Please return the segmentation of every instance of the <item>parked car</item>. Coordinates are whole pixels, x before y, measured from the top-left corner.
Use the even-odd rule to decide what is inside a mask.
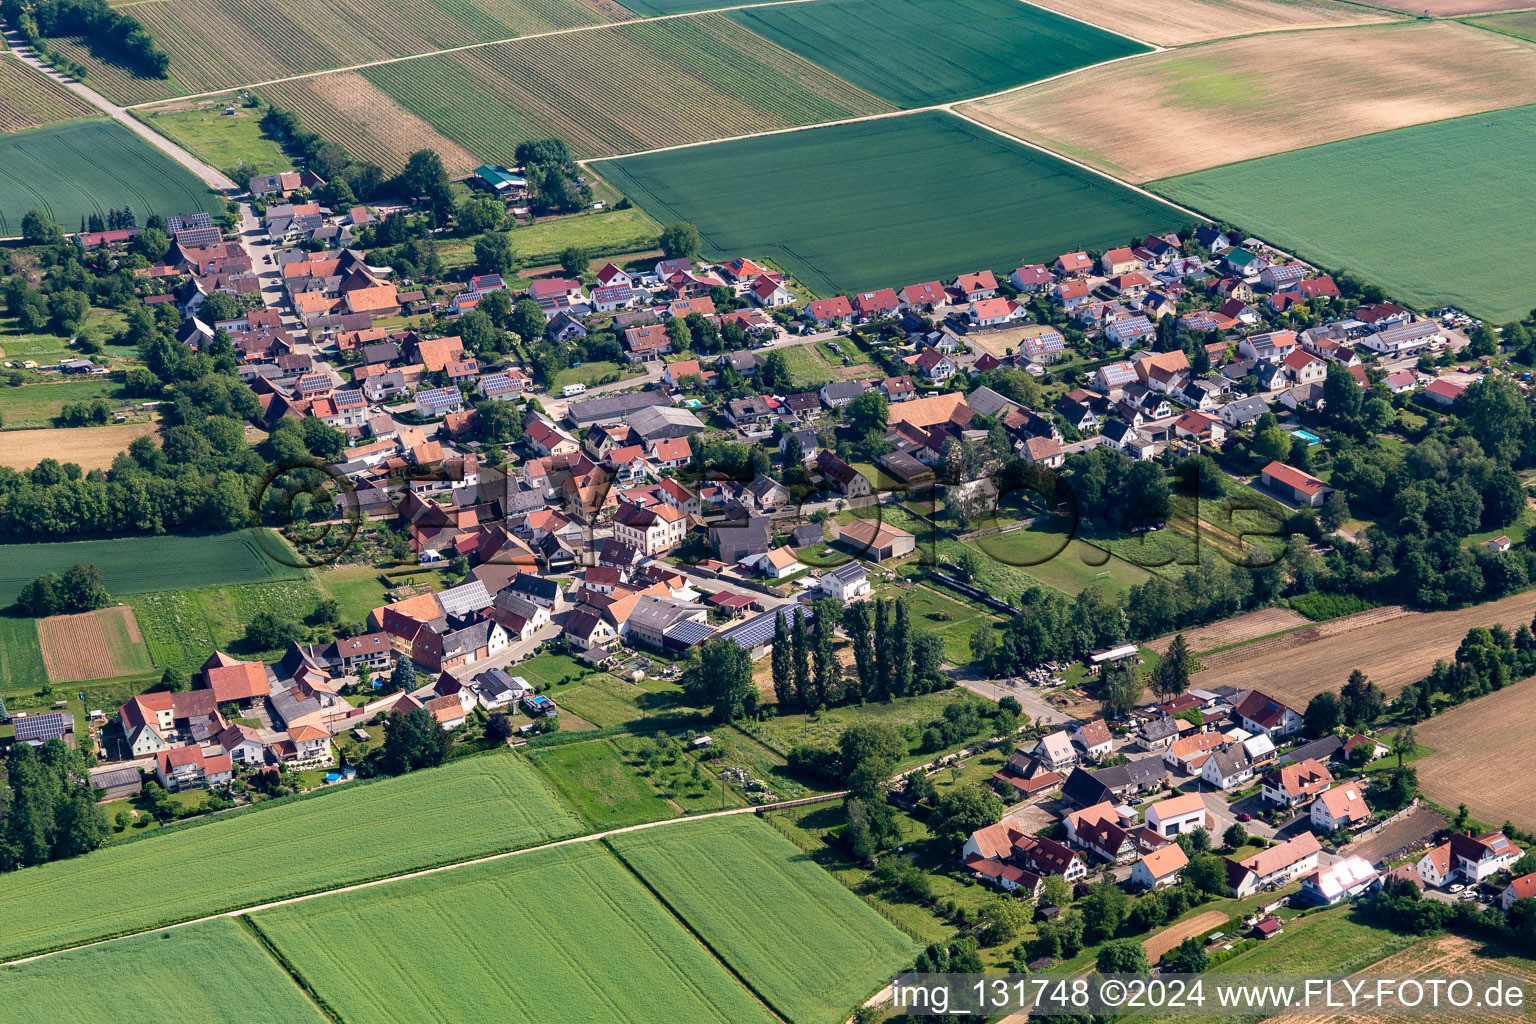
[[[1240,822],[1248,822],[1252,820],[1252,815],[1247,812],[1241,812],[1236,815],[1236,820]]]

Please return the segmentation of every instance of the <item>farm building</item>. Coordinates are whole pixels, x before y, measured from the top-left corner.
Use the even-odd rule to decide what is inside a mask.
[[[1321,480],[1300,470],[1277,461],[1265,466],[1260,475],[1267,487],[1298,504],[1310,507],[1320,507],[1332,489]]]
[[[861,556],[876,561],[883,561],[909,554],[915,549],[915,538],[911,533],[872,519],[856,519],[840,528],[838,540],[846,547],[856,550]]]

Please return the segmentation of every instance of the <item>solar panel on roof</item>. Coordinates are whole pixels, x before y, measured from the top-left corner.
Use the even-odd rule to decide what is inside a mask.
[[[63,735],[65,731],[65,717],[63,713],[54,712],[37,715],[33,715],[15,720],[15,737],[17,741],[34,742],[43,742]]]
[[[814,620],[814,614],[809,610],[799,606],[788,609],[777,609],[762,615],[725,634],[722,638],[730,639],[744,649],[750,650],[770,641],[774,634],[777,614],[781,610],[785,611],[787,622],[793,623],[796,612],[809,624]]]
[[[685,644],[691,645],[701,642],[713,632],[713,627],[706,624],[689,620],[685,620],[676,624],[665,631],[665,636]]]
[[[492,601],[483,583],[478,580],[442,592],[437,595],[440,604],[446,614],[457,617],[461,617],[490,605]]]

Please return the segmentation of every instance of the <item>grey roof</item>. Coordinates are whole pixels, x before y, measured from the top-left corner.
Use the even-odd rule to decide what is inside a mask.
[[[674,404],[672,397],[661,391],[647,392],[633,392],[585,400],[571,404],[567,410],[567,418],[579,426],[608,422],[615,423],[626,419],[643,409],[654,407],[668,407]]]
[[[769,522],[764,516],[749,516],[726,519],[709,526],[709,538],[712,546],[716,547],[722,560],[733,561],[751,554],[758,554],[768,550],[771,545]]]
[[[1343,747],[1343,742],[1336,736],[1328,736],[1303,745],[1280,755],[1276,762],[1277,766],[1294,762],[1298,763],[1308,759],[1314,759],[1325,762],[1339,755]]]
[[[860,381],[835,381],[827,384],[821,389],[821,393],[827,401],[834,401],[845,398],[851,399],[863,393],[866,389],[865,383]]]
[[[1097,772],[1090,773],[1094,779],[1112,790],[1131,785],[1141,786],[1158,779],[1166,778],[1170,773],[1161,756],[1154,755],[1149,757],[1104,769]]]
[[[988,416],[995,416],[1004,411],[1020,408],[1019,404],[987,387],[983,386],[975,389],[966,397],[967,404],[978,414]]]
[[[645,440],[682,437],[705,429],[705,425],[689,410],[670,406],[653,406],[638,409],[627,417],[627,423]]]
[[[532,619],[542,607],[519,594],[508,589],[504,589],[494,596],[493,602],[496,607],[510,611],[527,619]]]
[[[1228,777],[1236,774],[1243,769],[1250,768],[1251,764],[1242,747],[1238,745],[1219,749],[1212,753],[1211,758],[1214,762],[1219,773],[1223,777]]]
[[[1144,740],[1151,741],[1159,740],[1175,735],[1179,732],[1177,720],[1171,717],[1161,717],[1152,719],[1144,724],[1141,729],[1141,735]]]
[[[552,602],[559,596],[559,584],[552,579],[535,575],[530,573],[522,573],[512,579],[506,589],[517,593],[541,597]]]
[[[133,767],[120,767],[92,774],[90,780],[92,787],[98,789],[106,789],[142,783],[142,779],[139,770]]]
[[[631,629],[638,625],[658,633],[662,632],[679,621],[702,610],[702,606],[651,595],[647,595],[638,602],[627,619]]]
[[[448,615],[461,618],[490,606],[493,602],[483,583],[478,580],[473,580],[437,594],[437,598],[442,608]]]
[[[456,631],[444,635],[442,645],[444,658],[476,650],[481,647],[487,645],[493,622],[489,620],[481,620]]]
[[[1267,403],[1255,396],[1228,403],[1220,409],[1224,416],[1230,416],[1236,419],[1238,423],[1245,424],[1257,419],[1269,410]]]
[[[312,697],[300,698],[296,696],[297,689],[291,688],[269,696],[269,701],[273,710],[285,726],[289,722],[321,710],[321,705],[318,699]]]
[[[825,539],[823,525],[815,523],[810,523],[795,528],[792,532],[792,544],[796,547],[804,547],[823,543]]]

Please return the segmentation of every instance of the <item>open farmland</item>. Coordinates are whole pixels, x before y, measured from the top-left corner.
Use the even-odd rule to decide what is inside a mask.
[[[277,106],[297,112],[305,127],[342,146],[349,154],[378,163],[391,172],[401,169],[410,154],[425,147],[437,151],[451,174],[463,174],[481,162],[392,98],[360,72],[340,72],[265,86],[261,91],[264,98]]]
[[[1099,69],[961,108],[963,113],[1137,183],[1400,127],[1536,101],[1536,78],[1529,74],[1536,48],[1521,40],[1449,22],[1420,22],[1257,36],[1195,45]],[[1374,181],[1402,179],[1372,171]],[[1308,203],[1327,191],[1308,189]],[[1331,182],[1333,174],[1307,175]],[[1243,220],[1245,230],[1260,230]]]
[[[116,456],[138,437],[155,433],[158,428],[155,424],[142,422],[90,427],[55,428],[5,432],[0,450],[0,465],[20,470],[29,469],[47,457],[79,465],[84,471],[109,468]]]
[[[926,0],[820,0],[816,2],[753,7],[733,11],[730,17],[766,38],[804,56],[845,79],[901,107],[920,107],[996,92],[1106,60],[1145,51],[1147,47],[1120,36],[1015,0],[951,0],[945,4]]]
[[[1483,28],[1505,33],[1536,42],[1536,10],[1525,10],[1520,12],[1475,19],[1468,22]],[[1521,2],[1519,7],[1526,7],[1530,4]]]
[[[1536,591],[1529,591],[1493,602],[1452,611],[1420,613],[1387,606],[1324,622],[1303,630],[1236,648],[1216,667],[1209,656],[1201,661],[1206,667],[1191,678],[1192,688],[1228,685],[1239,688],[1258,688],[1296,708],[1304,707],[1312,695],[1325,689],[1337,690],[1356,667],[1390,695],[1427,675],[1435,659],[1452,657],[1468,629],[1501,623],[1511,630],[1530,622],[1536,610]],[[1435,748],[1441,747],[1425,737],[1422,741]]]
[[[255,583],[306,578],[306,571],[275,560],[266,554],[284,542],[273,533],[259,539],[254,531],[239,531],[230,533],[198,536],[127,537],[110,540],[3,545],[0,549],[0,605],[12,603],[26,583],[48,572],[62,573],[75,563],[91,564],[101,569],[106,590],[115,596],[206,585]]]
[[[19,235],[21,220],[30,209],[42,209],[63,225],[76,225],[82,216],[130,205],[141,219],[152,213],[170,214],[200,210],[221,211],[223,203],[197,178],[121,124],[103,117],[0,135],[0,236]]]
[[[512,163],[515,146],[525,139],[558,135],[581,157],[612,155],[888,111],[890,106],[798,56],[747,31],[721,14],[626,25],[433,55],[422,59],[361,69],[358,73],[446,138],[483,159]],[[372,159],[387,156],[376,144],[373,152],[355,113],[299,109],[307,126]],[[324,96],[329,75],[303,85],[303,90]],[[288,90],[263,90],[281,105]],[[445,159],[452,171],[469,169]]]
[[[1425,939],[1372,965],[1360,974],[1414,975],[1441,978],[1459,974],[1511,974],[1524,981],[1528,998],[1536,981],[1536,960],[1512,954],[1510,950],[1459,935],[1442,934]],[[1422,1014],[1389,1014],[1372,1012],[1368,1013],[1333,1013],[1325,1015],[1288,1014],[1270,1018],[1266,1024],[1408,1024],[1425,1019]],[[1506,1010],[1502,1012],[1476,1013],[1458,1013],[1455,1018],[1459,1024],[1500,1024],[1511,1020],[1512,1012]]]
[[[1530,0],[1383,0],[1381,6],[1398,9],[1415,16],[1421,16],[1427,13],[1431,17],[1454,17],[1462,15],[1520,10],[1532,7]]]
[[[39,641],[35,619],[0,615],[0,684],[7,688],[38,687],[46,685],[48,681]]]
[[[5,991],[7,1024],[54,1024],[64,1015],[80,1015],[81,1019],[126,1022],[198,1021],[202,1024],[235,1024],[255,1020],[265,1024],[327,1024],[324,1015],[261,946],[237,921],[222,918],[193,926],[68,952],[14,967],[0,968],[0,989]]]
[[[602,846],[582,843],[254,914],[254,923],[298,969],[319,998],[348,1024],[540,1024],[550,1021],[603,1021],[615,1024],[718,1024],[769,1024],[775,1019]],[[772,909],[781,916],[798,914],[801,908],[782,905]]]
[[[740,815],[674,828],[654,829],[612,837],[608,843],[685,922],[780,1015],[797,1024],[842,1020],[915,956],[915,943],[817,865],[774,828],[752,815]]]
[[[1151,187],[1212,216],[1222,217],[1331,270],[1348,270],[1378,284],[1398,298],[1426,308],[1449,303],[1500,322],[1524,317],[1532,306],[1530,281],[1536,266],[1524,241],[1536,233],[1536,210],[1525,200],[1530,186],[1526,169],[1536,157],[1536,107],[1527,106],[1369,136],[1157,182]],[[1488,85],[1495,94],[1517,96],[1536,79],[1512,72],[1509,80]],[[1434,238],[1433,246],[1402,245],[1403,237]],[[1477,257],[1491,250],[1507,254],[1492,262]],[[1306,190],[1292,188],[1296,181],[1312,182]],[[1383,183],[1412,183],[1394,188]]]
[[[81,54],[92,86],[121,103],[136,103],[190,93],[214,91],[289,76],[564,28],[600,24],[628,14],[608,0],[399,0],[386,4],[360,0],[329,0],[314,4],[283,0],[170,0],[135,5],[131,10],[170,58],[169,79],[138,78],[126,70],[91,58],[83,47],[60,47]]]
[[[1021,261],[1047,261],[1076,248],[1101,248],[1137,234],[1179,228],[1189,216],[1099,176],[942,112],[923,113],[603,162],[598,170],[660,222],[689,221],[699,226],[707,256],[722,257],[747,250],[773,260],[818,294],[905,284],[990,267],[1014,267]],[[944,196],[943,202],[912,203],[913,195]]]
[[[6,928],[0,931],[0,956],[11,956],[131,931],[474,856],[534,845],[581,832],[580,822],[562,806],[523,759],[509,752],[494,752],[396,778],[353,783],[279,806],[232,812],[69,859],[0,875],[0,899],[6,906]],[[154,886],[124,885],[123,879],[155,877]]]
[[[125,606],[114,606],[87,613],[53,616],[38,620],[38,636],[49,679],[54,682],[75,682],[109,678],[139,672],[148,672],[153,668],[148,651],[144,645],[132,609]]]
[[[1388,21],[1391,15],[1359,5],[1331,0],[1182,0],[1172,4],[1156,0],[1033,0],[1041,6],[1082,19],[1111,30],[1163,46],[1178,46],[1200,41],[1259,32],[1311,27],[1332,27]]]
[[[1490,694],[1470,700],[1415,726],[1417,741],[1435,752],[1415,762],[1421,788],[1427,796],[1449,807],[1465,802],[1474,817],[1493,824],[1511,820],[1527,830],[1536,825],[1536,813],[1530,802],[1530,776],[1524,768],[1536,757],[1536,737],[1531,706],[1536,683],[1529,678]]]
[[[9,132],[38,127],[56,122],[99,115],[98,110],[36,69],[18,60],[0,60],[0,132]]]
[[[1233,617],[1210,625],[1182,631],[1192,653],[1198,653],[1240,644],[1287,630],[1308,625],[1311,621],[1299,613],[1287,608],[1267,608]],[[1173,639],[1173,634],[1147,642],[1146,646],[1160,655],[1165,654]]]

